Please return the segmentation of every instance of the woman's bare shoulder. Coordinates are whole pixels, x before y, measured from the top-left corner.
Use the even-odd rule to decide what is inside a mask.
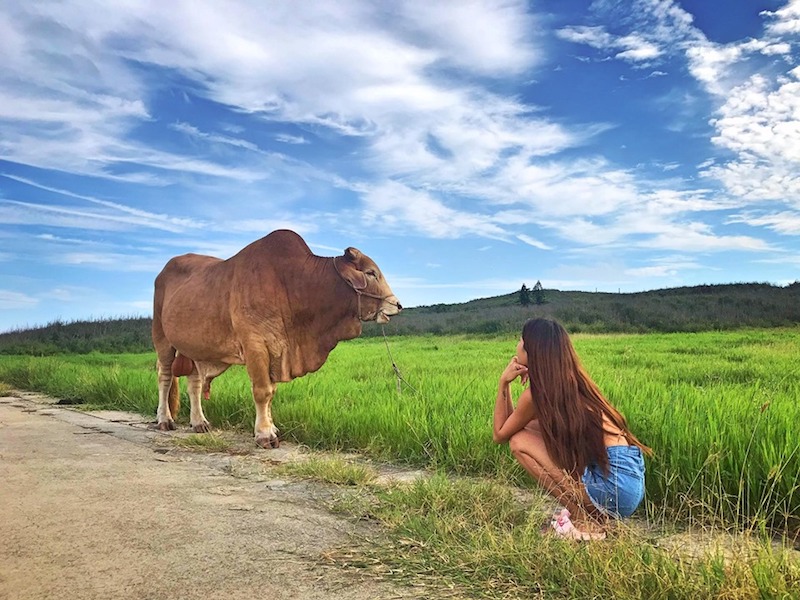
[[[534,401],[531,389],[530,387],[526,387],[520,395],[518,402],[518,407],[524,407],[530,411],[531,411],[534,416],[533,418],[538,418],[538,411],[536,407],[536,403]]]

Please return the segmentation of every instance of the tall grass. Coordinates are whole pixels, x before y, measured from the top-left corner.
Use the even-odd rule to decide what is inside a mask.
[[[647,464],[647,495],[653,511],[677,512],[691,519],[796,530],[800,525],[800,436],[796,435],[800,416],[800,364],[795,360],[800,350],[800,329],[684,334],[612,335],[575,335],[574,340],[585,366],[607,396],[626,416],[634,432],[657,453]],[[497,378],[515,349],[516,336],[391,337],[391,354],[409,385],[398,383],[382,339],[359,339],[338,345],[320,371],[279,387],[272,407],[283,436],[318,448],[357,449],[375,457],[447,469],[455,473],[497,476],[518,484],[529,481],[506,451],[491,442],[491,419]],[[51,358],[0,357],[0,381],[98,405],[128,409],[154,415],[157,401],[154,359],[151,355],[94,355]],[[211,399],[203,407],[212,425],[251,428],[255,417],[248,378],[242,368],[234,368],[213,382]],[[188,403],[184,397],[182,419],[187,417]]]

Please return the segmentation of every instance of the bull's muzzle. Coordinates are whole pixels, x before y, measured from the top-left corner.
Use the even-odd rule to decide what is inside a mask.
[[[396,296],[392,295],[382,300],[383,301],[376,317],[376,323],[383,324],[390,322],[390,316],[393,316],[397,314],[402,310],[402,306]]]

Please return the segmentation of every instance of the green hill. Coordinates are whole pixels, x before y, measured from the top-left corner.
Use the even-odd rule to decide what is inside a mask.
[[[784,287],[763,283],[728,284],[673,288],[634,293],[607,293],[549,290],[542,290],[542,304],[535,304],[531,293],[531,304],[524,306],[520,303],[520,292],[494,297],[474,300],[463,304],[439,304],[408,309],[393,318],[386,331],[393,334],[518,332],[526,318],[541,316],[556,318],[571,332],[687,332],[755,327],[791,326],[800,323],[800,281]],[[380,328],[372,325],[365,328],[365,335],[380,334]]]
[[[607,293],[549,290],[543,290],[540,297],[529,296],[530,304],[522,306],[520,292],[455,304],[439,304],[406,309],[383,328],[371,323],[365,324],[364,336],[388,335],[445,334],[461,333],[468,334],[518,333],[525,319],[536,316],[547,316],[559,319],[570,332],[689,332],[709,330],[790,326],[800,324],[800,281],[784,287],[763,283],[728,284],[673,288],[636,293]],[[0,354],[22,354],[45,355],[60,353],[85,353],[93,351],[115,353],[148,351],[152,349],[149,318],[128,318],[113,320],[78,321],[69,323],[55,322],[43,327],[0,334]]]

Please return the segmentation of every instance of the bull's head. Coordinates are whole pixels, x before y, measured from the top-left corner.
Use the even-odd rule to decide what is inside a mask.
[[[334,261],[337,270],[344,280],[348,282],[358,295],[359,301],[359,320],[368,321],[374,320],[381,324],[389,322],[389,317],[397,314],[403,309],[375,262],[356,248],[350,247],[345,250],[343,257],[337,257]]]

